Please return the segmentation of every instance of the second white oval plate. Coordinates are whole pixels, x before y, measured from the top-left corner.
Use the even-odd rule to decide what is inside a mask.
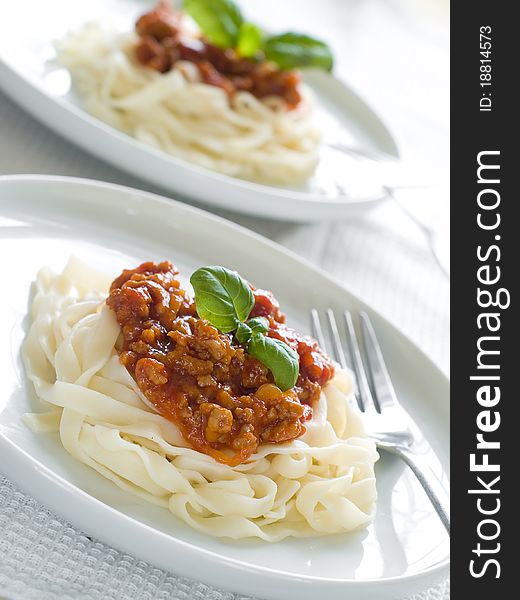
[[[220,264],[235,269],[256,285],[274,291],[291,325],[308,333],[310,308],[367,311],[374,322],[398,395],[442,461],[437,476],[446,482],[449,465],[449,395],[447,379],[415,346],[387,322],[332,279],[280,247],[251,232],[202,211],[140,191],[102,183],[55,177],[18,176],[0,178],[0,263],[6,288],[0,296],[0,361],[3,366],[0,381],[0,453],[3,471],[23,488],[78,527],[101,540],[175,573],[240,593],[275,600],[324,598],[328,600],[400,598],[422,591],[448,575],[449,539],[421,487],[406,467],[391,456],[383,455],[376,466],[378,497],[375,521],[366,531],[311,539],[289,539],[273,544],[256,541],[231,542],[202,535],[176,519],[171,513],[126,493],[66,453],[56,434],[34,434],[20,421],[23,413],[33,410],[33,393],[25,378],[19,352],[27,326],[27,311],[31,284],[42,264],[62,269],[70,253],[113,275],[144,260],[171,259],[185,276],[202,264]]]
[[[90,0],[86,2],[24,0],[3,6],[0,22],[0,85],[18,104],[61,135],[107,162],[170,192],[183,195],[206,204],[259,216],[297,221],[338,218],[372,206],[385,197],[379,185],[373,184],[370,177],[359,175],[359,165],[353,164],[349,169],[348,158],[325,148],[316,174],[304,187],[286,188],[258,184],[216,173],[150,147],[119,131],[88,114],[82,107],[81,99],[73,92],[68,71],[54,62],[54,43],[68,32],[91,20],[111,21],[119,30],[131,30],[137,16],[149,8],[151,3],[140,0]],[[338,79],[320,72],[308,72],[305,80],[315,91],[325,137],[339,138],[369,155],[382,153],[395,158],[399,156],[395,142],[385,125],[366,103]],[[349,188],[348,198],[341,190],[342,184]]]

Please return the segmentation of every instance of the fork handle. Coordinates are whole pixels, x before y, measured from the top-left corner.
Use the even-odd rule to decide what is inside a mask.
[[[392,448],[385,448],[400,457],[411,469],[421,484],[449,535],[450,529],[449,494],[433,472],[431,468],[430,460],[423,455],[415,452],[408,447],[396,446]]]

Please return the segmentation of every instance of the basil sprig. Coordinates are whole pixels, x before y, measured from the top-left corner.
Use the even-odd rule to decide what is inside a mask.
[[[245,321],[249,315],[254,305],[254,299],[252,291],[245,281],[235,272],[220,266],[198,268],[189,279],[195,291],[195,300],[199,316],[207,320],[218,329],[223,332],[231,332],[236,330],[239,323]]]
[[[188,13],[198,25],[205,36],[215,46],[227,48],[236,46],[243,19],[240,9],[232,0],[184,0],[183,7],[186,13]]]
[[[275,63],[282,69],[290,69],[298,67],[310,67],[319,68],[327,71],[331,71],[333,67],[333,57],[329,48],[326,43],[306,35],[292,32],[288,32],[283,34],[272,36],[266,39],[264,45],[264,52],[267,59]]]
[[[294,387],[299,373],[299,355],[284,342],[264,335],[269,331],[269,321],[263,317],[257,317],[247,320],[254,305],[254,297],[248,283],[235,272],[220,266],[208,266],[197,269],[192,275],[190,281],[194,289],[196,306],[199,316],[207,320],[220,331],[227,333],[235,332],[235,339],[245,347],[247,352],[264,364],[272,373],[277,386],[283,391]]]
[[[269,323],[267,319],[263,317],[258,317],[250,320],[246,323],[240,322],[235,333],[235,337],[239,343],[244,345],[248,343],[254,334],[258,334],[267,333],[269,329]]]
[[[256,358],[270,369],[274,377],[276,385],[283,391],[294,387],[298,377],[299,371],[299,358],[297,353],[285,343],[280,340],[266,336],[260,333],[254,333],[251,337],[247,348],[247,352]]]
[[[327,44],[310,36],[298,33],[291,32],[270,36],[265,36],[259,27],[252,23],[245,20],[237,4],[232,0],[184,0],[183,8],[195,21],[206,38],[213,44],[219,47],[235,49],[240,56],[249,58],[254,57],[260,52],[269,60],[275,63],[281,70],[288,70],[296,68],[313,67],[329,71],[333,69],[333,56]]]
[[[239,34],[236,45],[236,50],[239,56],[249,58],[254,57],[261,48],[263,35],[261,29],[254,24],[249,22],[243,22],[240,27]]]

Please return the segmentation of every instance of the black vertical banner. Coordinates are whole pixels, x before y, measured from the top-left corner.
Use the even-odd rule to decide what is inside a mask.
[[[520,172],[520,151],[511,149],[513,140],[520,133],[516,95],[518,51],[514,3],[475,0],[452,3],[451,70],[452,113],[451,117],[452,239],[452,588],[454,599],[507,598],[515,596],[516,577],[519,573],[516,538],[519,530],[518,506],[520,438],[519,414],[520,395],[518,382],[520,378],[518,308],[516,285],[520,269],[519,191],[512,188]]]

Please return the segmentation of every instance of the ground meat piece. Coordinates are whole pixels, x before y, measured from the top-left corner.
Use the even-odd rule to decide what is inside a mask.
[[[149,383],[155,386],[163,385],[168,382],[168,373],[164,365],[159,361],[149,358],[142,358],[136,363],[135,372],[136,379],[138,383]]]
[[[140,38],[135,49],[137,59],[140,63],[160,72],[164,73],[170,70],[174,61],[171,58],[168,54],[165,46],[155,39],[153,37],[145,35]]]
[[[269,374],[269,370],[265,365],[249,355],[247,355],[242,363],[240,384],[245,389],[249,389],[258,388],[262,385],[268,383],[271,379]]]
[[[158,41],[160,41],[168,37],[176,37],[179,32],[181,24],[180,19],[180,14],[173,11],[168,1],[160,1],[154,9],[142,15],[136,22],[136,32],[141,36],[147,36],[153,38]]]
[[[212,403],[204,403],[199,406],[201,411],[207,418],[207,423],[205,429],[205,437],[208,442],[216,442],[222,434],[227,434],[231,432],[233,424],[233,415],[231,410]]]

